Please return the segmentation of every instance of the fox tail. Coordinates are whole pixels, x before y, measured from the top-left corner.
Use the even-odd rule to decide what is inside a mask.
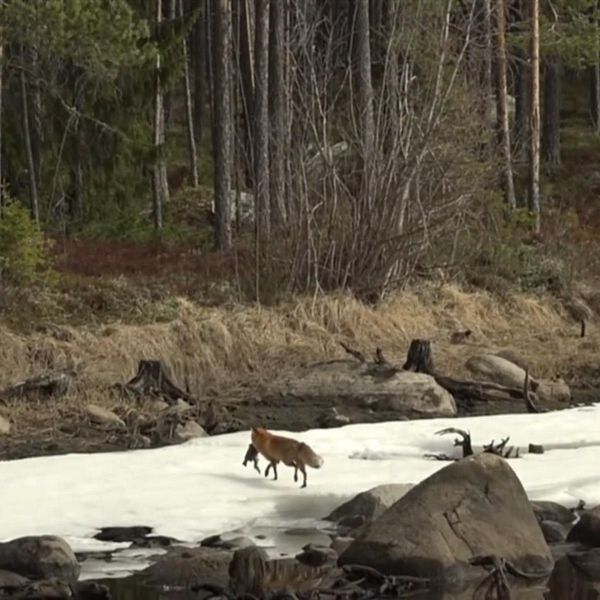
[[[324,463],[323,458],[317,454],[305,443],[301,443],[300,450],[300,454],[305,463],[312,468],[319,469]]]

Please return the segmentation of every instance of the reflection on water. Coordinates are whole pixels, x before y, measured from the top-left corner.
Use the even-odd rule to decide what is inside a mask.
[[[511,591],[511,600],[600,600],[600,579],[590,579],[578,568],[574,566],[569,558],[565,556],[558,560],[546,587],[528,588]],[[113,600],[200,600],[202,595],[190,591],[178,590],[160,590],[145,586],[139,576],[125,579],[109,579],[102,582],[110,588]],[[457,593],[439,592],[423,594],[415,597],[424,600],[467,600],[482,599],[486,597],[486,588],[481,587],[477,592],[473,589]]]

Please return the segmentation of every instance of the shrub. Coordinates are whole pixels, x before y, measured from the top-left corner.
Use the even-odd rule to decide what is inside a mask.
[[[2,209],[0,220],[0,282],[4,283],[8,282],[17,284],[35,282],[46,277],[50,273],[49,245],[30,216],[28,211],[20,203],[10,200]]]

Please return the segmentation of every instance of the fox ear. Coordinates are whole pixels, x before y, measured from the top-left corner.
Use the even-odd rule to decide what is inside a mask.
[[[252,431],[256,433],[258,433],[258,429],[255,427],[251,427],[251,431]]]

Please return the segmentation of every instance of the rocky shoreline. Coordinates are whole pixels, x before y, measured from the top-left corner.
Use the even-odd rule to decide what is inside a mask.
[[[52,536],[26,537],[0,544],[0,597],[19,599],[79,598],[85,600],[122,597],[120,590],[133,586],[155,590],[164,598],[175,592],[193,592],[195,598],[313,598],[318,591],[319,598],[395,598],[419,591],[436,593],[439,598],[467,598],[473,589],[482,587],[505,599],[511,591],[526,589],[532,598],[559,598],[544,595],[548,584],[562,585],[566,571],[577,571],[581,580],[600,580],[600,508],[566,507],[550,502],[530,502],[508,461],[490,452],[467,457],[448,465],[417,485],[385,485],[363,492],[325,517],[330,523],[330,544],[308,544],[295,556],[272,558],[252,539],[242,537],[227,540],[215,535],[196,546],[181,545],[177,540],[154,534],[149,526],[102,528],[95,539],[129,544],[135,548],[158,549],[149,567],[123,581],[78,581],[82,564],[90,555],[75,555],[64,539]]]

